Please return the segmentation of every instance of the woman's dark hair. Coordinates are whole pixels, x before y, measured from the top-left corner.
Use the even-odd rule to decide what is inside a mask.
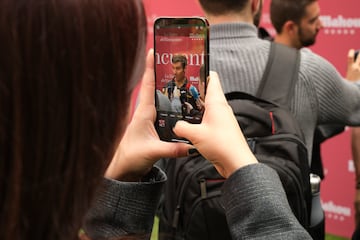
[[[146,20],[141,0],[0,0],[0,213],[0,240],[34,239],[38,240],[75,239],[85,213],[89,206],[124,129],[131,92],[143,72],[146,35]]]

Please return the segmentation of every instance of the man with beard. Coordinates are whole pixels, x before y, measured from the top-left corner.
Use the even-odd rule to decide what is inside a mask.
[[[270,7],[270,17],[273,25],[277,33],[273,41],[298,49],[305,47],[309,47],[315,44],[317,35],[323,26],[319,18],[320,14],[320,8],[318,0],[303,0],[299,1],[289,0],[272,0]],[[340,125],[334,125],[323,125],[319,126],[315,129],[314,136],[312,153],[311,168],[312,173],[318,174],[322,180],[324,178],[323,167],[321,155],[321,143],[330,138],[344,131],[344,126]],[[350,79],[350,75],[352,70],[348,63],[347,75],[347,79]],[[305,50],[309,51],[311,50],[307,49]]]
[[[320,14],[320,8],[318,0],[272,0],[270,6],[270,17],[273,25],[277,33],[273,41],[298,49],[305,47],[309,47],[315,44],[317,35],[323,26],[319,18]],[[320,144],[327,139],[337,134],[341,133],[344,129],[343,125],[323,125],[315,129],[311,166],[312,172],[318,175],[323,179],[324,178],[322,161],[321,157]],[[309,51],[311,50],[307,49],[305,50]]]
[[[299,49],[303,47],[308,47],[315,44],[317,35],[322,27],[322,24],[319,18],[320,12],[319,4],[317,0],[303,0],[299,1],[287,0],[272,0],[270,7],[271,21],[277,33],[273,41],[292,47]],[[344,126],[340,125],[321,125],[315,129],[312,155],[311,168],[312,172],[318,174],[322,179],[324,178],[321,154],[321,143],[330,138],[340,133],[344,130]],[[356,191],[354,204],[355,212],[356,231],[353,236],[353,239],[360,239],[360,194],[360,176],[359,171],[360,167],[360,127],[352,128],[352,151],[356,172]],[[359,70],[354,59],[354,51],[350,49],[348,56],[348,64],[346,78],[351,81],[355,81],[360,80],[356,74]]]
[[[317,0],[272,0],[270,7],[270,17],[273,25],[277,33],[275,37],[274,41],[292,47],[299,49],[303,47],[307,47],[312,45],[315,43],[317,34],[323,26],[319,17],[320,15],[320,8]]]

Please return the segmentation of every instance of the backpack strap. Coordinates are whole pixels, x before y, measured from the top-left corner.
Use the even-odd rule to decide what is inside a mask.
[[[293,96],[295,84],[298,79],[298,75],[300,62],[300,52],[296,49],[288,47],[284,45],[271,42],[270,52],[268,61],[259,87],[256,96],[278,104],[280,106],[289,108],[290,102],[291,97]]]

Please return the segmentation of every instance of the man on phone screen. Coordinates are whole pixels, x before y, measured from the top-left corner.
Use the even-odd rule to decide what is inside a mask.
[[[193,109],[200,110],[196,103],[200,96],[198,91],[195,86],[189,83],[185,75],[186,66],[187,64],[187,60],[186,56],[182,55],[174,55],[172,59],[172,67],[174,75],[174,78],[166,84],[163,88],[163,92],[169,99],[174,110],[175,111],[183,115],[183,116],[190,115],[190,110]]]

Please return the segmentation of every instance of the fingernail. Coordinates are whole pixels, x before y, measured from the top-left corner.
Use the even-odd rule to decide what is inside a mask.
[[[188,156],[194,156],[200,154],[196,148],[192,148],[188,149]]]

